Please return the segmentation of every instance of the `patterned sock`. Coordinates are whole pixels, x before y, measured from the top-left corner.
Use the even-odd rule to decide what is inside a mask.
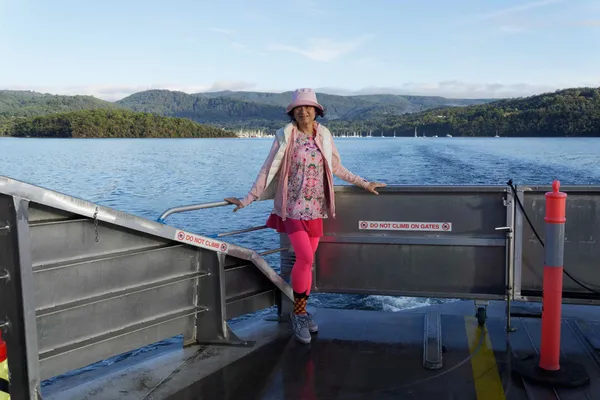
[[[306,306],[308,298],[308,296],[304,293],[300,293],[294,292],[294,313],[298,315],[299,314],[305,314],[306,312]]]

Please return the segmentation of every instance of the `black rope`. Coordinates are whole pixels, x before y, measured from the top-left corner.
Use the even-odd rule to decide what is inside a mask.
[[[519,206],[529,225],[542,246],[545,247],[543,241],[537,232],[527,214],[517,194],[516,189],[513,183],[512,179],[507,182],[507,183],[511,188]],[[590,288],[573,277],[568,272],[563,265],[563,272],[571,279],[577,284],[589,291],[596,294],[600,295],[600,292]]]

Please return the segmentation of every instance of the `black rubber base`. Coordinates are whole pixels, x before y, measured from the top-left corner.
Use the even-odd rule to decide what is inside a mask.
[[[560,362],[560,370],[554,371],[544,370],[539,367],[539,356],[532,356],[525,359],[515,359],[512,363],[513,372],[519,375],[523,378],[543,386],[558,387],[564,387],[573,388],[589,384],[590,380],[590,376],[584,366],[578,363]]]

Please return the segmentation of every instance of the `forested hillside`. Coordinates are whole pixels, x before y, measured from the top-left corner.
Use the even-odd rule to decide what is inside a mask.
[[[17,137],[85,138],[208,138],[231,137],[235,136],[232,132],[209,126],[202,125],[187,119],[179,118],[164,117],[151,114],[120,110],[84,110],[70,113],[54,113],[43,116],[20,119],[9,127],[8,134]]]
[[[431,136],[435,135],[472,136],[513,136],[517,137],[528,136],[600,136],[600,88],[579,88],[559,91],[525,98],[501,100],[488,104],[457,108],[453,107],[436,109],[421,113],[398,116],[391,116],[382,121],[371,123],[348,121],[330,121],[333,128],[344,131],[363,131],[371,129],[379,134],[383,131],[384,135],[393,135],[412,136],[416,126],[420,135]]]
[[[242,92],[219,92],[190,94],[165,90],[151,90],[137,93],[116,102],[120,106],[137,111],[154,113],[159,115],[189,118],[202,123],[207,123],[223,127],[274,130],[286,121],[285,109],[291,98],[292,92],[276,93]],[[372,120],[381,119],[391,115],[398,115],[425,110],[441,106],[457,106],[489,102],[489,100],[463,100],[445,99],[440,97],[383,95],[341,96],[319,93],[319,100],[326,108],[326,120]]]
[[[90,96],[69,96],[45,94],[29,91],[20,91],[0,90],[0,136],[7,131],[10,124],[17,120],[28,117],[44,115],[55,113],[83,110],[100,109],[117,109],[121,108],[119,105]]]
[[[183,137],[221,136],[224,131],[216,128],[232,130],[242,129],[260,129],[273,132],[289,120],[284,109],[291,97],[291,93],[227,92],[190,94],[165,90],[151,90],[133,94],[113,104],[90,96],[56,96],[32,92],[0,91],[0,134],[42,135],[41,127],[52,127],[52,134],[67,137],[90,137],[95,130],[105,137],[170,137],[174,135],[172,127],[181,125]],[[385,95],[341,96],[319,94],[319,101],[328,109],[324,121],[335,133],[354,132],[365,134],[372,130],[374,136],[386,135],[413,136],[416,127],[419,135],[488,136],[600,136],[600,88],[574,88],[523,98],[496,100],[455,100],[438,97]],[[148,114],[185,119],[153,119]],[[112,110],[113,112],[86,113],[82,110]],[[134,123],[145,123],[145,128],[137,128],[127,124]],[[65,116],[62,112],[81,111]],[[32,119],[33,116],[48,116],[48,118]],[[192,120],[203,125],[188,125]],[[92,118],[88,122],[81,118]]]

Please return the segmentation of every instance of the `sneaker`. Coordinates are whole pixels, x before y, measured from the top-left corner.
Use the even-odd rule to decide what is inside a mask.
[[[311,342],[311,336],[308,328],[309,326],[309,319],[308,314],[301,315],[290,312],[290,318],[296,339],[303,343],[307,344]]]
[[[318,326],[315,321],[314,323],[313,317],[311,313],[307,312],[308,322],[308,328],[309,332],[314,333],[318,332]]]

